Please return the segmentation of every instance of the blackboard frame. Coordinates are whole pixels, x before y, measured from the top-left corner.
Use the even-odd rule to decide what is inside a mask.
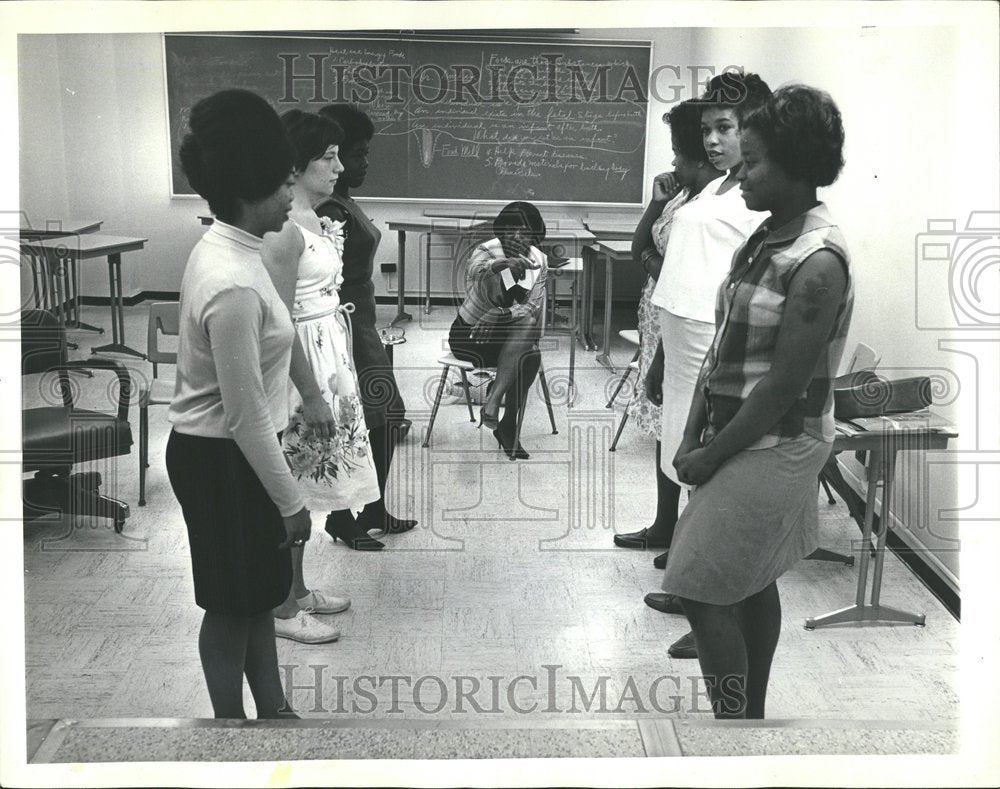
[[[461,35],[450,36],[444,31],[435,31],[431,34],[415,31],[388,31],[384,32],[366,31],[361,35],[354,35],[351,31],[195,32],[161,33],[161,42],[167,146],[172,155],[174,145],[168,84],[167,37],[292,39],[347,42],[371,41],[384,43],[388,41],[453,44],[470,43],[519,44],[535,46],[549,44],[562,47],[613,47],[645,49],[649,69],[653,66],[653,44],[652,40],[590,38],[563,31],[547,31],[535,36],[530,29],[516,36],[509,31],[484,31],[478,36],[475,31],[464,30]],[[641,165],[637,168],[638,176],[634,200],[566,200],[531,198],[533,202],[543,205],[587,206],[634,208],[643,206],[649,140],[648,127],[649,99],[647,95],[642,115]],[[486,197],[453,197],[393,195],[387,196],[359,194],[357,199],[382,203],[461,204],[489,205],[506,203],[510,199]],[[189,198],[201,199],[197,194],[178,192],[175,187],[174,166],[172,161],[169,170],[170,198],[184,199]],[[649,71],[641,76],[648,87]]]

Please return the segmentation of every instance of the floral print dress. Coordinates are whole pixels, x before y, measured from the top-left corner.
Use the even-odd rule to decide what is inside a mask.
[[[640,352],[638,362],[638,373],[632,395],[627,407],[627,413],[634,418],[635,424],[650,437],[657,441],[661,439],[661,408],[650,401],[646,395],[645,379],[660,340],[660,330],[659,309],[650,302],[658,280],[650,276],[646,280],[638,308],[638,329],[640,337]],[[686,187],[665,205],[660,217],[656,219],[651,229],[651,237],[660,256],[665,254],[673,213],[691,197]]]
[[[331,439],[321,439],[310,430],[303,419],[301,398],[293,383],[289,390],[290,422],[282,437],[283,449],[292,472],[303,488],[308,509],[320,512],[348,509],[361,510],[367,503],[378,500],[380,495],[352,359],[350,317],[354,305],[340,303],[338,288],[342,280],[343,223],[320,218],[322,234],[317,234],[299,225],[305,244],[299,264],[292,318],[305,355],[323,396],[334,416],[337,431]]]

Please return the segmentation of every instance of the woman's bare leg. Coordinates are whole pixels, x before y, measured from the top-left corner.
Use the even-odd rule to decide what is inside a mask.
[[[490,395],[484,407],[486,412],[492,416],[497,415],[507,392],[517,384],[519,363],[523,355],[532,349],[537,339],[538,328],[534,321],[524,320],[512,325],[507,338],[500,351],[496,377],[493,383]]]
[[[246,643],[245,673],[257,710],[257,718],[297,718],[286,700],[278,669],[273,615],[268,611],[251,617],[248,621],[248,637]]]

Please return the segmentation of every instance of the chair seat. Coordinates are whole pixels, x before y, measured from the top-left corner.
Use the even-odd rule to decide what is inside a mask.
[[[175,384],[174,380],[157,378],[152,380],[139,392],[138,401],[140,407],[155,405],[170,405],[174,394]]]
[[[476,369],[476,365],[471,362],[459,359],[451,354],[441,356],[438,360],[439,364],[455,367],[469,371]]]
[[[129,454],[133,441],[129,422],[119,420],[113,415],[79,409],[71,411],[60,407],[41,408],[23,410],[23,467],[26,472],[54,466],[67,465],[109,457]]]
[[[621,330],[619,333],[620,337],[630,343],[636,345],[640,345],[639,332],[636,330]]]
[[[629,363],[628,367],[633,370],[638,371],[639,367],[639,364],[637,360],[634,360]]]

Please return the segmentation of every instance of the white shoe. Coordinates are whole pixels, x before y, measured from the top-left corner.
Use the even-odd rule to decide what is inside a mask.
[[[329,595],[314,590],[309,592],[306,596],[295,599],[301,610],[311,614],[331,614],[343,612],[350,607],[352,601],[348,598]]]
[[[301,610],[294,617],[286,619],[276,617],[274,621],[275,632],[276,636],[308,644],[320,644],[335,641],[341,636],[340,631],[315,618],[305,611]]]

